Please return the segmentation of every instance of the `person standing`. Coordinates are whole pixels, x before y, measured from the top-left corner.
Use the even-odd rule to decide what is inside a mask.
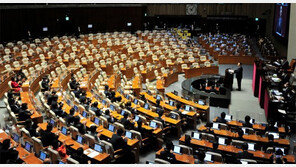
[[[236,75],[238,85],[238,89],[236,90],[241,91],[241,83],[243,76],[243,72],[242,63],[239,62],[237,65],[239,67],[234,71]]]

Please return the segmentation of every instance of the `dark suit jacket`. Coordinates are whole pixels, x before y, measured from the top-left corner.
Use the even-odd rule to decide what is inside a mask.
[[[238,159],[239,158],[248,159],[253,159],[253,154],[252,154],[247,151],[244,151],[237,154]]]
[[[116,134],[113,134],[111,139],[110,142],[113,146],[114,151],[120,149],[125,149],[127,146],[127,142],[120,136]]]
[[[243,69],[244,68],[240,67],[236,70],[235,71],[237,80],[238,79],[242,79],[243,77]]]
[[[218,117],[217,122],[221,123],[225,123],[226,125],[227,121],[226,120],[220,117]]]
[[[52,145],[53,142],[58,139],[58,135],[57,137],[54,133],[45,131],[41,131],[41,135],[39,136],[41,136],[41,140],[43,144],[44,147],[46,147],[50,145]]]
[[[175,155],[168,150],[167,151],[165,147],[165,150],[160,153],[160,158],[169,162],[172,164],[176,164],[177,162]]]

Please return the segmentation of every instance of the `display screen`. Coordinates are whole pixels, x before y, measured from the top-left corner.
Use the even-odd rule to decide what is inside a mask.
[[[288,14],[289,4],[287,3],[277,3],[275,8],[274,23],[274,31],[277,36],[284,38],[288,35],[287,29],[288,23]]]

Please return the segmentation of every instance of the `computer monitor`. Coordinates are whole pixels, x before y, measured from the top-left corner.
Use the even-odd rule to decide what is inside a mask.
[[[186,104],[185,109],[186,111],[190,111],[191,109],[191,107],[187,105]]]
[[[26,141],[25,144],[25,149],[29,152],[31,152],[32,148],[32,144],[30,144],[30,143]]]
[[[46,159],[47,155],[45,152],[41,151],[40,152],[39,159],[41,159],[43,161]]]
[[[102,146],[99,144],[95,143],[94,146],[94,150],[100,153],[104,152],[103,151]]]
[[[95,117],[94,120],[94,122],[96,125],[100,125],[100,121],[99,118]]]
[[[225,141],[227,140],[224,138],[220,138],[222,137],[218,138],[218,141],[219,145],[226,145]]]
[[[171,112],[170,117],[170,118],[175,119],[177,119],[177,115],[176,114],[172,114]]]
[[[67,128],[63,126],[61,130],[62,134],[67,135]]]
[[[157,100],[161,100],[161,96],[157,95],[156,98]]]
[[[66,103],[69,105],[71,105],[71,100],[67,99]]]
[[[255,151],[255,143],[247,143],[248,145],[248,150],[251,151]]]
[[[174,93],[177,97],[178,96],[178,92],[177,91],[173,91],[173,95]]]
[[[126,132],[125,136],[129,138],[130,139],[132,139],[132,133],[130,131],[126,131]]]
[[[219,124],[217,123],[213,123],[213,127],[211,128],[216,129],[218,130],[219,128]]]
[[[250,123],[253,124],[255,123],[255,119],[250,119]]]
[[[208,153],[206,153],[204,160],[207,161],[212,162],[212,155]]]
[[[55,125],[55,121],[52,119],[51,118],[49,123],[54,127]]]
[[[76,141],[81,144],[83,143],[83,137],[79,135],[77,135],[77,140]]]
[[[152,121],[150,123],[150,127],[155,128],[157,128],[157,126],[156,122]]]
[[[268,132],[269,135],[273,135],[274,139],[279,139],[279,133],[272,132]]]
[[[137,115],[136,114],[135,118],[136,123],[138,121],[140,117]]]
[[[110,108],[113,112],[115,109],[114,105],[110,105]]]
[[[285,151],[284,148],[279,147],[275,147],[275,152],[280,149],[283,153],[283,155],[285,155]]]
[[[187,96],[183,97],[187,100],[189,100],[191,99]]]
[[[88,114],[86,111],[83,111],[82,116],[85,118],[87,118]]]
[[[179,146],[174,146],[173,152],[180,154],[181,154],[181,147]]]
[[[144,108],[148,110],[149,110],[149,104],[147,103],[145,103]]]
[[[78,110],[78,106],[74,105],[74,107],[73,107],[75,110],[76,112]]]
[[[19,135],[18,135],[14,133],[13,134],[13,140],[18,143],[19,141],[19,137],[20,139]]]
[[[232,115],[226,115],[225,118],[226,121],[231,121],[232,119]]]
[[[198,103],[198,104],[203,105],[205,105],[205,102],[203,100],[199,100]]]
[[[106,100],[102,100],[102,104],[106,105]]]
[[[137,106],[138,102],[138,99],[134,99],[133,103],[134,101],[134,105],[135,103]]]
[[[200,133],[196,132],[192,132],[192,138],[195,139],[200,140]]]
[[[127,93],[125,96],[126,99],[129,99],[129,95]]]
[[[174,106],[174,101],[171,101],[170,99],[169,104],[170,106]]]
[[[110,124],[109,123],[108,129],[109,131],[114,132],[115,128],[114,125]]]
[[[121,115],[124,115],[125,114],[125,110],[121,110]]]

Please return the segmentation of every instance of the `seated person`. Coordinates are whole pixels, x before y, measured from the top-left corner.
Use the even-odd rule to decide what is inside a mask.
[[[245,116],[245,122],[243,124],[244,127],[247,127],[252,128],[253,126],[250,122],[251,119],[250,116],[246,115],[248,116]]]
[[[108,85],[105,85],[105,88],[104,93],[106,97],[109,97],[110,96],[109,87]]]
[[[136,110],[135,109],[131,107],[131,102],[129,101],[125,104],[125,108],[131,112],[132,114],[136,114]]]
[[[85,123],[80,123],[80,122],[75,125],[75,126],[78,130],[80,134],[84,135],[86,132],[86,128]]]
[[[48,76],[47,78],[46,76],[42,78],[41,86],[43,87],[43,91],[49,91],[50,90],[50,86],[52,85],[49,84],[50,82],[48,78]]]
[[[172,111],[176,112],[180,115],[181,114],[180,107],[181,109],[181,105],[182,104],[178,103],[177,102],[176,109]]]
[[[37,136],[38,138],[39,135],[36,130],[37,128],[37,126],[33,126],[32,124],[32,120],[28,119],[27,121],[26,119],[25,128],[28,132],[29,131],[30,134],[33,138],[33,136],[36,137]]]
[[[72,158],[77,161],[81,164],[90,164],[91,162],[87,156],[83,153],[84,151],[82,147],[81,147],[76,150],[73,151],[75,152],[71,155],[71,159]]]
[[[129,130],[133,128],[133,125],[130,121],[130,117],[129,119],[128,113],[124,113],[124,116],[120,121],[121,124],[124,125],[124,128]]]
[[[122,137],[124,131],[122,129],[118,129],[117,131],[117,135],[115,132],[112,136],[110,142],[113,146],[114,151],[118,150],[119,149],[123,149],[123,150],[127,149],[127,137],[123,138]]]
[[[77,89],[79,86],[79,84],[76,80],[74,76],[73,77],[72,75],[71,80],[69,84],[71,89],[76,90],[77,90]]]
[[[204,161],[205,155],[205,154],[203,151],[199,151],[198,154],[198,158],[196,162],[194,163],[197,164],[204,164],[207,162]]]
[[[21,121],[25,121],[29,119],[31,119],[31,115],[33,114],[32,112],[28,110],[27,103],[23,103],[21,106],[21,109],[18,116],[18,120]]]
[[[222,112],[220,116],[219,118],[218,116],[217,122],[221,123],[225,123],[226,125],[227,121],[225,119],[226,114],[224,113],[226,112]]]
[[[14,88],[15,93],[16,92],[20,92],[21,88],[21,83],[20,82],[16,82],[16,80],[13,76],[11,79],[11,87]]]
[[[102,115],[102,111],[98,108],[98,102],[95,102],[91,105],[90,110],[91,110],[95,112],[96,113],[96,117],[97,115],[98,117]]]
[[[52,148],[57,151],[58,151],[59,156],[63,159],[64,159],[68,158],[66,146],[65,144],[60,142],[57,140],[52,143]],[[56,163],[55,161],[54,163]]]
[[[54,100],[51,105],[51,110],[58,116],[62,117],[64,114],[64,112],[62,108],[63,107],[63,103],[60,102],[59,104],[56,100]]]
[[[48,105],[51,105],[52,101],[55,101],[53,100],[58,98],[57,94],[56,96],[56,91],[52,91],[51,95],[48,95],[47,102]]]
[[[163,109],[159,109],[161,110],[158,110],[158,117],[155,117],[154,119],[161,122],[163,125],[164,127],[165,125],[165,121],[160,117],[162,117],[164,112]]]
[[[242,145],[242,149],[243,151],[238,153],[237,156],[238,159],[253,159],[254,158],[253,154],[249,153],[248,150],[248,145],[249,144],[245,143]]]
[[[66,115],[66,119],[65,119],[68,126],[74,124],[74,119],[75,109],[73,108],[71,108],[68,115]]]
[[[106,113],[102,116],[106,118],[109,123],[114,123],[115,121],[114,117],[111,115],[110,116],[110,111],[108,109],[104,112]]]
[[[51,132],[53,128],[52,124],[48,123],[47,128],[44,132],[44,130],[40,130],[40,134],[41,140],[43,144],[44,147],[46,147],[50,145],[52,145],[53,142],[57,140],[59,136],[58,136],[55,134]]]
[[[15,147],[11,147],[11,143],[10,139],[5,139],[0,145],[0,163],[2,164],[6,164],[8,160],[15,160],[19,159],[15,157],[18,157],[18,151],[13,148]]]
[[[172,150],[174,146],[172,142],[166,142],[166,147],[165,145],[164,151],[160,152],[160,158],[169,162],[172,164],[176,164],[177,162],[175,155],[174,155]]]

